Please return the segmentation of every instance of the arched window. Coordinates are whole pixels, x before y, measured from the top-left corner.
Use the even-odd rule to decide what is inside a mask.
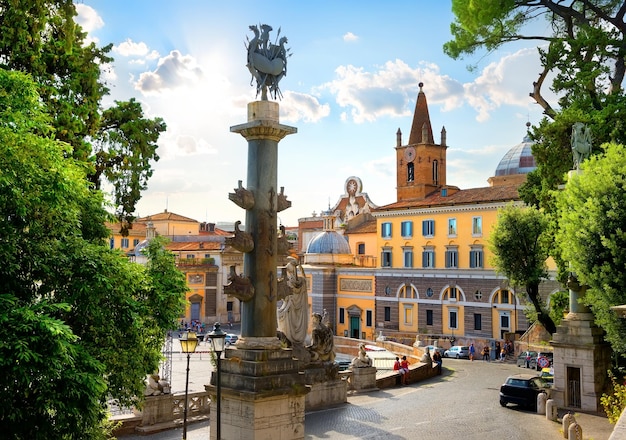
[[[414,181],[414,164],[415,163],[411,162],[407,164],[407,181],[410,182]]]

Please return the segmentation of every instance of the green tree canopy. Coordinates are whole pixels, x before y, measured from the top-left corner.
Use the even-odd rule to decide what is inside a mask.
[[[581,283],[590,286],[583,300],[592,308],[597,324],[606,331],[608,340],[616,352],[626,354],[626,325],[610,308],[616,305],[626,304],[626,147],[618,144],[608,144],[603,154],[596,155],[582,164],[582,172],[572,176],[562,192],[558,194],[559,222],[559,231],[557,240],[562,249],[564,259],[568,262]]]
[[[101,110],[102,98],[110,92],[101,76],[102,67],[114,60],[109,56],[112,45],[99,48],[93,43],[86,43],[86,33],[74,21],[76,10],[72,0],[26,0],[16,1],[0,0],[0,67],[30,74],[37,85],[38,94],[47,107],[55,139],[69,143],[73,147],[71,153],[74,158],[88,165],[88,178],[97,190],[106,179],[114,188],[112,199],[116,214],[125,232],[143,190],[152,174],[152,163],[160,158],[156,153],[157,140],[166,127],[161,118],[146,119],[139,103],[134,100],[115,102],[115,106],[109,109]]]
[[[451,26],[453,39],[444,45],[444,51],[455,59],[472,54],[481,49],[492,51],[512,42],[536,42],[542,70],[537,77],[528,78],[529,96],[542,107],[546,116],[532,131],[533,152],[538,168],[529,174],[527,182],[520,187],[520,196],[527,204],[542,208],[549,218],[549,231],[553,234],[557,230],[555,191],[565,181],[567,172],[573,168],[571,148],[571,134],[573,123],[582,122],[589,127],[593,135],[593,155],[601,152],[600,145],[607,142],[626,144],[626,97],[623,86],[626,69],[626,0],[576,0],[568,2],[543,0],[487,0],[478,2],[473,0],[452,0],[452,9],[455,19]],[[567,268],[559,254],[560,250],[554,245],[551,254],[559,266],[559,279],[563,281]],[[559,97],[557,102],[549,102],[542,92],[547,86]]]
[[[493,254],[493,264],[497,271],[505,275],[512,286],[524,286],[528,299],[532,304],[537,315],[537,319],[551,335],[556,331],[556,327],[539,292],[539,283],[548,276],[546,262],[548,256],[549,242],[547,232],[548,224],[543,214],[534,208],[509,205],[499,212],[497,222],[490,236],[490,248]]]
[[[105,240],[108,234],[103,222],[111,216],[104,210],[102,193],[93,190],[87,178],[87,164],[73,158],[71,146],[48,136],[52,119],[45,112],[45,103],[38,98],[36,85],[24,74],[0,69],[0,257],[3,263],[0,267],[0,354],[0,429],[4,438],[59,439],[96,439],[105,436],[106,400],[113,397],[123,404],[137,403],[143,392],[145,375],[158,369],[165,332],[174,326],[183,305],[186,288],[184,275],[175,269],[174,256],[162,250],[162,242],[156,241],[148,247],[150,263],[145,267],[132,263],[122,253],[109,249]]]

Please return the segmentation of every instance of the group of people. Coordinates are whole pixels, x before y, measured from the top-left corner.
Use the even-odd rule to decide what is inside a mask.
[[[499,361],[504,362],[506,359],[507,354],[512,353],[513,347],[509,341],[505,341],[503,347],[498,340],[495,344],[494,353],[495,354],[494,358]],[[489,346],[485,345],[481,351],[482,359],[487,362],[490,362],[491,358],[491,350]],[[469,358],[473,361],[475,357],[476,351],[475,347],[472,342],[469,347]]]
[[[205,331],[205,324],[201,322],[198,320],[193,320],[190,322],[186,322],[185,320],[181,320],[179,324],[179,331],[192,331],[198,333],[204,333]]]
[[[402,356],[402,360],[398,357],[395,358],[394,366],[393,367],[394,371],[399,371],[401,380],[401,385],[408,385],[408,381],[409,363],[406,356]]]

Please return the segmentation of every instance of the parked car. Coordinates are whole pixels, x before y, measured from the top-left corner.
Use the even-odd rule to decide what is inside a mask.
[[[536,369],[537,363],[537,357],[538,353],[534,351],[524,351],[518,355],[517,360],[517,367],[524,367],[529,368]]]
[[[508,377],[503,385],[501,385],[499,395],[500,405],[504,407],[509,403],[515,404],[532,409],[536,409],[537,399],[538,394],[544,392],[548,392],[549,388],[546,383],[542,380],[540,376],[533,374],[516,374]]]
[[[551,352],[539,352],[538,354],[537,352],[536,362],[535,364],[537,371],[542,371],[543,368],[548,368],[552,367],[553,363],[553,353]]]
[[[236,343],[238,339],[238,335],[232,334],[227,334],[225,338],[225,346],[228,346]]]
[[[444,352],[443,356],[447,358],[457,358],[455,359],[464,358],[468,358],[469,360],[469,346],[453,346],[449,349],[444,351]]]
[[[444,348],[432,345],[429,345],[424,347],[424,350],[428,349],[429,352],[431,356],[436,352],[435,351],[439,352],[439,353],[443,358],[445,350]]]
[[[541,379],[546,383],[546,386],[548,386],[552,387],[554,382],[554,369],[551,367],[547,368],[543,368],[540,375]]]

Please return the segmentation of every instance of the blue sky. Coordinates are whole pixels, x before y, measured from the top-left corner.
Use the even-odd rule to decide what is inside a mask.
[[[159,141],[160,160],[136,213],[143,216],[168,210],[197,220],[215,222],[245,220],[245,212],[228,200],[228,195],[246,175],[247,143],[241,135],[230,133],[230,127],[246,122],[247,103],[256,100],[246,63],[245,41],[253,36],[248,26],[265,22],[274,28],[269,37],[275,41],[279,27],[290,48],[287,76],[281,80],[280,123],[297,127],[298,133],[287,137],[279,143],[278,186],[282,186],[293,207],[280,213],[281,224],[296,226],[298,220],[335,204],[349,175],[361,177],[364,192],[379,206],[395,202],[395,144],[398,127],[407,143],[419,82],[423,82],[436,141],[443,126],[447,132],[448,183],[464,189],[485,186],[503,155],[524,138],[526,121],[538,125],[542,111],[528,95],[540,70],[536,45],[516,43],[488,55],[484,51],[459,62],[444,55],[442,45],[450,39],[451,9],[448,1],[277,1],[265,2],[239,1],[85,0],[77,4],[79,23],[100,46],[113,43],[113,65],[102,66],[112,92],[103,104],[134,97],[143,104],[147,117],[162,117],[169,127]],[[478,63],[472,73],[465,66]]]

